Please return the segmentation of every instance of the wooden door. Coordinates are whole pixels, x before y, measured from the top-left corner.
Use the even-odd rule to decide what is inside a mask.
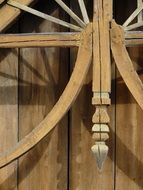
[[[92,66],[90,69],[81,91],[77,99],[71,109],[50,134],[49,134],[29,152],[7,166],[0,170],[0,190],[97,190],[118,190],[122,189],[129,190],[143,190],[143,184],[142,176],[143,170],[142,164],[143,160],[142,141],[143,135],[142,131],[143,113],[126,86],[115,65],[112,59],[112,83],[111,98],[112,104],[108,110],[111,119],[110,124],[110,137],[108,144],[110,150],[102,172],[98,170],[91,148],[94,142],[91,131],[94,109],[91,103],[92,95]],[[18,49],[0,49],[0,153],[12,147],[33,129],[46,115],[52,108],[60,96],[68,81],[71,73],[77,52],[76,48],[24,48]],[[11,27],[4,32],[9,33],[23,33],[56,31],[67,31],[67,29],[60,27],[26,13]],[[132,13],[136,6],[136,0],[132,0],[132,4],[129,0],[117,0],[113,2],[114,4],[114,17],[119,24],[123,24],[126,19]],[[46,0],[40,0],[35,6],[35,8],[49,14],[63,19],[68,21],[71,19],[53,2],[48,3]],[[130,56],[142,80],[142,47],[133,47],[128,49]],[[85,2],[91,21],[93,13],[93,1],[87,0]],[[80,14],[75,0],[65,0],[64,2],[71,7],[78,14]]]

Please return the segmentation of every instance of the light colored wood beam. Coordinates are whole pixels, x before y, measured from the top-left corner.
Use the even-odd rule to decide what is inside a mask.
[[[143,26],[143,21],[136,23],[128,26],[124,28],[126,32],[127,31],[132,30],[138,28],[139,28]]]
[[[130,32],[125,32],[125,42],[126,46],[143,46],[143,32],[139,31],[132,31]]]
[[[89,19],[85,5],[84,0],[78,0],[81,11],[83,18],[85,23],[88,24],[90,22]]]
[[[141,22],[143,19],[143,13],[141,12],[138,16],[138,22]],[[137,0],[138,5],[138,9],[141,5],[142,6],[143,1],[141,0]]]
[[[126,40],[125,43],[127,47],[139,46],[143,46],[143,39],[129,39],[131,40]]]
[[[5,29],[19,16],[21,12],[19,9],[13,7],[8,5],[9,4],[6,4],[0,8],[0,32],[1,32]],[[17,0],[17,2],[23,3],[25,5],[31,5],[29,4],[34,3],[38,0]]]
[[[73,19],[74,20],[83,28],[85,28],[86,24],[71,10],[62,0],[55,0],[62,8],[64,10],[70,15]]]
[[[82,28],[79,27],[73,24],[71,24],[62,20],[59,19],[47,14],[41,12],[29,7],[24,5],[24,4],[17,2],[13,0],[9,0],[7,3],[12,6],[19,9],[34,15],[38,17],[42,18],[49,21],[63,26],[71,29],[77,31],[82,31]]]
[[[140,6],[140,7],[137,8],[130,16],[125,22],[123,25],[125,27],[127,27],[138,15],[142,10],[143,8],[143,2]]]
[[[57,33],[53,34],[49,33],[50,34],[26,34],[8,35],[0,35],[0,48],[16,48],[33,47],[72,47],[79,46],[80,44],[80,33]]]
[[[130,32],[125,32],[125,38],[128,39],[143,39],[143,32],[141,31],[128,31]]]

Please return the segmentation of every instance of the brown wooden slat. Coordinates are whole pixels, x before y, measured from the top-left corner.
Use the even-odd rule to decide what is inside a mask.
[[[17,79],[18,75],[18,51],[15,49],[11,50],[7,50],[1,49],[0,52],[0,152],[4,151],[10,148],[16,144],[18,140],[18,83]],[[17,161],[15,161],[8,166],[0,170],[0,189],[6,190],[10,189],[17,190]]]
[[[141,31],[135,31],[131,32],[125,32],[125,38],[128,39],[142,39],[143,37],[143,32]]]
[[[143,46],[143,32],[139,31],[134,31],[132,32],[125,32],[125,40],[126,46]]]
[[[125,43],[127,47],[130,46],[128,47],[133,46],[131,47],[136,46],[143,46],[143,39],[132,39],[130,40],[126,40]]]
[[[24,35],[20,34],[14,35],[0,35],[0,48],[12,48],[16,47],[20,48],[25,47],[53,47],[58,46],[62,47],[79,46],[80,44],[80,34],[69,33],[62,34],[58,33],[56,34],[52,34],[48,33],[50,34],[39,34],[32,35],[28,34]]]
[[[20,81],[26,81],[29,83],[20,82],[19,85],[19,141],[26,136],[35,126],[39,124],[53,107],[58,98],[62,91],[68,79],[68,54],[65,53],[66,50],[61,49],[57,48],[24,48],[20,51],[19,74]],[[36,146],[33,150],[29,151],[26,155],[19,159],[19,163],[18,174],[19,178],[18,185],[18,190],[24,190],[28,189],[32,190],[45,190],[49,189],[54,190],[66,190],[67,184],[67,174],[68,170],[67,163],[68,156],[67,149],[68,144],[67,127],[68,118],[66,116],[49,135]],[[20,31],[27,32],[27,22],[30,28],[34,28],[40,32],[44,32],[46,30],[53,32],[59,31],[59,27],[55,26],[54,24],[50,24],[44,21],[39,25],[36,19],[30,19],[26,15],[22,20],[23,24]],[[58,16],[58,10],[54,12],[54,16]],[[61,51],[65,54],[61,61]],[[48,2],[45,8],[45,10],[48,6]]]

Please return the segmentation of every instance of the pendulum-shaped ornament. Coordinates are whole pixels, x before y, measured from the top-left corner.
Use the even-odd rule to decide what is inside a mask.
[[[102,170],[103,165],[107,157],[108,153],[108,147],[105,143],[105,141],[109,139],[109,137],[108,132],[109,134],[109,128],[107,124],[94,124],[92,128],[93,133],[94,131],[93,138],[95,141],[95,145],[93,145],[91,149],[95,157],[99,170]]]
[[[107,106],[110,105],[110,99],[105,99],[108,101],[100,101],[103,103],[99,103],[99,101],[97,101],[97,97],[95,95],[93,98],[93,102],[92,102],[96,107],[96,109],[92,119],[93,124],[94,123],[92,128],[93,136],[94,141],[95,139],[95,144],[93,145],[91,149],[93,153],[96,160],[97,166],[100,171],[102,170],[103,166],[104,163],[107,158],[109,148],[108,147],[105,142],[109,139],[109,128],[108,124],[110,121],[109,114],[108,116],[107,110]],[[102,99],[102,96],[101,97]]]

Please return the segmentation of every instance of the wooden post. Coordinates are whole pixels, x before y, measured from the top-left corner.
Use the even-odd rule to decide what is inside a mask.
[[[95,155],[98,167],[101,171],[101,169],[106,158],[108,153],[108,148],[105,143],[105,141],[109,138],[108,134],[109,130],[108,124],[110,121],[110,119],[107,112],[107,108],[110,104],[111,81],[111,71],[110,50],[109,29],[110,22],[112,18],[112,1],[110,0],[97,0],[95,1],[94,2],[94,9],[93,30],[93,34],[94,38],[93,43],[93,96],[92,103],[95,107],[95,112],[92,120],[94,124],[92,128],[93,133],[93,138],[94,138],[96,142],[94,146],[93,145],[92,150]]]

